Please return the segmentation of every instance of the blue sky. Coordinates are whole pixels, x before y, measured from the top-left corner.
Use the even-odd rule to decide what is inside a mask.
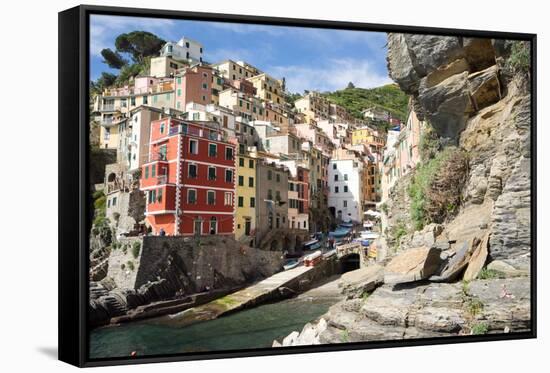
[[[130,17],[92,15],[91,20],[90,40],[91,70],[91,78],[95,79],[104,71],[112,71],[102,60],[100,52],[103,48],[114,48],[114,39],[121,33],[142,30],[152,32],[165,40],[176,41],[185,36],[202,43],[204,51],[204,60],[210,62],[218,62],[228,59],[246,61],[276,78],[286,77],[288,91],[302,93],[304,89],[320,91],[342,89],[351,81],[358,87],[369,88],[376,87],[390,82],[386,66],[386,35],[382,33],[259,25]]]

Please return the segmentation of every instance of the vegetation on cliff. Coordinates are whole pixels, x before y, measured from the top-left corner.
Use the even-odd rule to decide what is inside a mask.
[[[448,147],[418,166],[408,188],[408,193],[411,200],[410,211],[413,224],[415,230],[420,230],[426,225],[432,223],[442,223],[457,212],[461,202],[462,188],[466,179],[468,170],[468,159],[466,153],[454,147]]]

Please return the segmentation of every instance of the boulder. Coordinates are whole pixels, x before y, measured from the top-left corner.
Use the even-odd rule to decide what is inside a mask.
[[[348,299],[359,298],[366,292],[370,292],[383,283],[384,277],[384,268],[378,264],[374,264],[357,270],[348,272],[342,275],[339,285],[341,288],[342,294],[346,295]]]
[[[440,254],[441,252],[438,248],[425,246],[404,251],[393,258],[387,265],[384,272],[384,283],[389,284],[396,284],[412,282],[429,278],[439,268],[441,261]]]
[[[468,76],[468,84],[473,105],[476,111],[484,108],[500,100],[502,96],[500,84],[498,77],[498,70],[496,64],[482,71],[477,72]]]
[[[417,91],[420,78],[413,65],[405,40],[404,34],[388,34],[388,57],[387,57],[389,73],[393,80],[397,82],[403,91],[409,93],[413,93]]]
[[[414,232],[410,245],[412,247],[416,247],[427,246],[429,247],[434,245],[438,236],[440,235],[443,229],[442,225],[433,223],[431,223],[425,227],[420,231]]]
[[[468,87],[468,71],[462,73],[453,75],[433,87],[429,87],[426,83],[427,78],[423,78],[419,89],[418,100],[423,107],[426,118],[441,137],[456,139],[458,135],[465,127],[466,119],[474,110],[470,98]]]
[[[284,346],[290,346],[294,345],[295,342],[299,335],[299,332],[297,331],[293,331],[287,336],[283,339],[282,344]]]
[[[460,58],[446,65],[438,67],[437,69],[429,74],[423,82],[425,88],[429,88],[434,86],[440,83],[446,79],[452,76],[469,70],[469,65],[466,59]]]
[[[415,69],[420,76],[425,76],[438,68],[464,56],[464,52],[462,47],[460,38],[453,36],[443,36],[414,34],[404,34],[404,38],[411,56],[411,60]]]
[[[462,41],[466,59],[471,67],[470,71],[474,72],[479,71],[496,64],[495,53],[491,39],[479,38],[463,38]]]
[[[505,277],[509,277],[528,276],[530,272],[527,270],[518,269],[502,260],[494,260],[488,264],[487,269],[497,272]]]
[[[518,277],[518,278],[484,280],[478,280],[470,282],[469,291],[470,296],[478,300],[483,306],[479,313],[475,315],[475,322],[482,322],[486,324],[489,331],[502,333],[506,328],[517,332],[530,330],[531,326],[531,281],[529,277]]]
[[[488,246],[490,234],[487,232],[482,239],[479,245],[478,244],[471,256],[467,267],[464,273],[463,280],[470,281],[474,279],[478,276],[486,261],[488,256]]]
[[[438,271],[436,275],[429,277],[430,281],[437,282],[450,282],[455,280],[468,264],[472,253],[479,241],[476,237],[469,241],[462,242],[452,256],[452,254]]]

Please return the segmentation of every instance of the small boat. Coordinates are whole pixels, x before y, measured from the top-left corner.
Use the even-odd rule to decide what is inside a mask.
[[[295,268],[301,263],[297,260],[293,259],[292,260],[288,260],[283,267],[285,271],[291,269]]]
[[[351,231],[351,229],[342,227],[340,227],[335,230],[330,232],[329,233],[329,237],[338,238],[344,237],[344,236],[348,235]]]
[[[361,232],[360,233],[360,238],[363,240],[373,240],[379,237],[379,234],[374,232],[368,231],[363,231]]]
[[[320,240],[314,239],[303,244],[303,249],[304,251],[315,250],[319,249],[321,246]]]
[[[319,263],[322,259],[322,252],[319,250],[315,251],[315,252],[304,257],[304,265],[308,267],[310,267],[314,266]]]
[[[370,244],[370,241],[368,240],[362,240],[360,241],[362,246],[367,246],[367,248]]]

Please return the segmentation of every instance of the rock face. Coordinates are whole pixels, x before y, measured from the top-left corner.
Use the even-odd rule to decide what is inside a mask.
[[[434,247],[420,247],[403,251],[392,259],[386,266],[384,270],[384,284],[397,284],[417,281],[428,278],[439,268],[441,261],[439,248]]]
[[[342,289],[342,293],[349,299],[358,298],[362,296],[366,293],[370,292],[383,283],[384,279],[384,269],[381,265],[375,264],[370,266],[364,267],[354,271],[348,272],[342,275],[339,285]]]
[[[531,204],[530,145],[531,99],[525,77],[503,69],[511,52],[510,42],[500,40],[422,35],[388,34],[388,60],[390,75],[403,91],[411,96],[413,106],[420,120],[424,120],[437,132],[439,146],[455,145],[468,154],[468,176],[461,193],[461,204],[456,215],[448,219],[435,231],[432,226],[425,232],[412,232],[407,187],[414,172],[402,178],[392,187],[383,223],[385,240],[378,240],[376,244],[385,247],[378,263],[387,263],[384,269],[384,283],[365,297],[351,297],[334,305],[322,318],[324,324],[312,323],[286,343],[292,345],[302,338],[311,342],[333,343],[490,333],[521,332],[531,330],[530,228]],[[351,284],[345,291],[352,293]],[[355,285],[360,292],[362,283]]]
[[[530,314],[530,293],[529,282],[522,278],[493,280],[473,280],[466,291],[461,283],[433,283],[420,285],[410,288],[396,289],[388,284],[377,289],[365,300],[355,299],[342,301],[336,304],[318,321],[306,325],[299,334],[294,332],[282,341],[282,346],[307,344],[352,342],[464,335],[476,333],[476,327],[482,324],[487,333],[502,333],[506,331],[526,331],[531,327]]]
[[[511,42],[499,40],[421,35],[389,34],[387,59],[390,75],[403,91],[412,96],[415,110],[421,119],[425,119],[441,138],[445,138],[467,152],[469,159],[469,175],[464,187],[462,198],[463,204],[456,219],[461,221],[463,232],[468,232],[468,237],[447,237],[453,240],[465,240],[479,234],[476,226],[487,226],[490,234],[488,259],[505,261],[517,270],[524,271],[528,269],[530,261],[530,211],[531,160],[530,147],[531,99],[525,77],[520,74],[512,75],[503,68],[511,52]],[[397,214],[407,218],[403,211],[411,204],[397,192],[389,197],[398,199],[389,208],[390,226],[397,222],[390,217]],[[468,207],[480,204],[486,212],[466,218],[460,216],[468,213]],[[407,180],[400,180],[394,188],[395,192],[406,188]]]

